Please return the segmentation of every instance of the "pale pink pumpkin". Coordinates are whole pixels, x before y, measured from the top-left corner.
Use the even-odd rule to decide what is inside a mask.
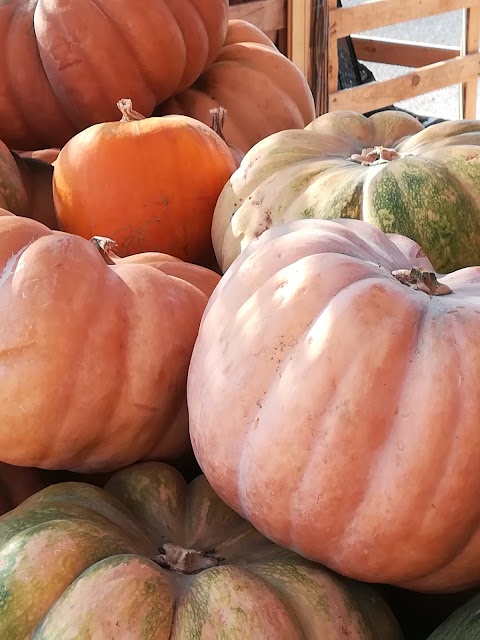
[[[395,245],[386,235],[364,222],[344,219],[335,221],[300,221],[270,229],[248,246],[229,268],[207,305],[190,365],[188,387],[191,439],[200,466],[219,495],[268,537],[343,574],[367,581],[393,583],[424,591],[456,591],[480,582],[480,391],[480,267],[467,268],[436,280],[434,273],[410,272],[410,267],[429,263],[416,244],[395,237]],[[402,245],[414,263],[397,248]]]

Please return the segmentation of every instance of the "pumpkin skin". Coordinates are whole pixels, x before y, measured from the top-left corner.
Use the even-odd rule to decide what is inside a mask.
[[[56,213],[62,230],[88,238],[96,235],[110,237],[117,243],[119,255],[124,256],[143,252],[158,251],[192,262],[210,263],[213,259],[211,236],[211,223],[216,202],[223,186],[235,169],[234,160],[225,142],[207,126],[191,118],[179,116],[133,120],[141,116],[129,106],[119,105],[128,121],[123,121],[96,125],[77,135],[64,146],[57,159],[54,170],[53,191]]]
[[[278,131],[305,127],[315,116],[315,108],[311,91],[305,78],[298,68],[278,50],[268,37],[252,24],[241,20],[230,20],[224,46],[214,63],[199,78],[194,84],[182,93],[178,93],[162,104],[155,111],[156,115],[181,114],[193,117],[207,124],[211,121],[210,110],[222,107],[228,111],[224,129],[225,139],[230,146],[245,153],[262,139]]]
[[[216,207],[212,228],[213,243],[219,264],[224,272],[249,242],[271,226],[299,219],[312,218],[331,219],[345,217],[362,219],[389,233],[396,233],[410,238],[422,246],[437,271],[444,273],[480,263],[480,121],[444,122],[425,129],[415,118],[401,112],[385,111],[367,117],[353,112],[337,111],[320,116],[303,130],[280,132],[262,141],[249,152],[222,192]],[[365,166],[351,157],[379,144],[386,148],[382,155],[395,159]]]
[[[93,124],[115,119],[115,103],[125,95],[130,95],[139,110],[148,115],[153,112],[155,105],[191,85],[214,60],[222,47],[228,23],[228,0],[148,0],[139,4],[121,0],[113,4],[107,0],[87,0],[78,4],[65,0],[14,0],[0,3],[0,32],[3,49],[0,61],[0,138],[13,149],[26,150],[60,147],[79,131]],[[18,68],[26,71],[19,76]]]
[[[187,266],[167,256],[141,257],[109,266],[96,247],[80,237],[50,230],[35,221],[10,215],[0,216],[0,385],[0,461],[15,465],[89,472],[110,471],[143,458],[172,460],[190,451],[186,402],[186,380],[189,361],[201,317],[210,293],[219,279],[218,275],[196,265]]]
[[[46,489],[0,520],[0,555],[4,593],[0,630],[1,637],[47,639],[58,637],[83,637],[182,640],[189,638],[261,638],[267,640],[341,640],[398,640],[403,637],[389,609],[369,586],[349,583],[271,543],[220,501],[202,475],[187,486],[179,472],[163,463],[142,463],[116,473],[103,490],[81,483],[64,483]],[[202,552],[190,562],[176,565],[187,574],[174,570],[175,564],[166,562],[160,567],[162,548],[168,553],[168,544]],[[32,575],[33,580],[21,581],[21,575]]]
[[[452,288],[453,293],[436,298],[402,284],[390,273],[413,265],[381,231],[361,221],[344,219],[333,221],[306,220],[273,227],[245,249],[222,278],[207,306],[192,356],[187,389],[191,437],[196,458],[212,486],[227,503],[271,539],[354,579],[394,584],[425,592],[457,591],[480,583],[479,473],[478,469],[480,396],[477,387],[480,365],[478,334],[480,327],[480,267],[467,268],[441,278],[439,286]],[[228,406],[228,421],[221,419]]]

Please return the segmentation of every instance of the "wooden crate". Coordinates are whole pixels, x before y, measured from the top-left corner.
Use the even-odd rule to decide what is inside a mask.
[[[477,81],[480,70],[480,0],[371,0],[352,7],[337,8],[337,0],[230,0],[230,17],[249,20],[275,39],[279,47],[304,73],[313,91],[318,115],[329,110],[350,109],[366,112],[454,84],[461,83],[459,114],[460,118],[476,118]],[[454,10],[463,10],[464,19],[461,42],[458,48],[429,45],[355,35],[365,31],[406,21],[440,14]],[[338,40],[352,34],[358,59],[415,68],[401,77],[338,91]]]
[[[476,119],[477,84],[480,67],[479,43],[480,39],[480,0],[373,0],[353,7],[337,8],[337,0],[323,0],[328,28],[327,81],[323,83],[322,91],[326,94],[324,109],[333,110],[355,108],[360,113],[387,106],[401,100],[415,97],[457,83],[461,83],[459,117]],[[462,9],[464,17],[461,42],[459,49],[444,48],[390,40],[359,37],[353,39],[359,59],[415,67],[414,70],[396,78],[338,91],[338,67],[337,40],[345,36],[406,21],[439,14]]]

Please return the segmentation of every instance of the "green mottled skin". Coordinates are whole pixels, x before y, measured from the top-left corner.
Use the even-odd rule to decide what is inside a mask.
[[[223,271],[248,244],[271,226],[294,220],[311,218],[332,219],[347,217],[366,220],[384,231],[404,235],[416,241],[423,249],[438,272],[445,273],[467,266],[480,265],[480,124],[476,121],[443,123],[418,131],[418,121],[414,127],[409,117],[398,114],[376,114],[370,118],[347,115],[325,114],[310,125],[311,130],[300,133],[284,132],[283,137],[266,139],[260,143],[258,152],[254,148],[247,154],[248,164],[239,168],[225,187],[217,204],[212,232],[216,254]],[[383,143],[405,155],[380,164],[363,165],[353,159],[350,155]],[[293,136],[293,149],[289,155],[289,135]],[[238,201],[239,206],[231,207],[232,200]],[[307,184],[298,178],[308,176]]]
[[[429,636],[428,640],[478,640],[480,636],[480,596],[479,594],[458,609]]]
[[[384,170],[378,173],[366,190],[367,205],[363,211],[363,219],[379,227],[382,231],[402,234],[416,241],[425,250],[436,270],[442,273],[452,271],[467,265],[473,265],[480,262],[480,256],[478,243],[480,239],[480,212],[478,208],[479,204],[469,198],[462,184],[452,176],[448,166],[441,165],[433,167],[428,159],[417,157],[405,157],[386,166]],[[475,178],[480,182],[480,164],[477,164],[478,174]],[[461,179],[467,181],[467,177],[463,175]],[[480,186],[477,194],[480,199]]]
[[[374,608],[367,614],[363,604],[371,592],[367,585],[346,586],[347,582],[271,543],[219,499],[202,476],[187,486],[178,472],[165,464],[152,462],[135,465],[114,474],[103,490],[80,483],[63,483],[43,490],[0,519],[0,637],[13,640],[89,640],[96,635],[103,640],[115,640],[128,637],[132,640],[243,640],[247,638],[267,640],[319,640],[344,637],[354,640],[377,640],[376,629],[382,624],[382,640],[400,640],[402,636],[397,624],[383,602],[378,604],[378,619]],[[167,571],[153,560],[166,542],[210,552],[223,559],[220,565],[189,575]]]

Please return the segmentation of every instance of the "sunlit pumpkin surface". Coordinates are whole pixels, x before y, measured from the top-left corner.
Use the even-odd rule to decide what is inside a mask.
[[[480,583],[480,469],[478,460],[480,400],[478,385],[480,373],[480,267],[467,268],[437,279],[424,253],[412,240],[388,236],[359,220],[344,219],[336,221],[305,220],[275,227],[250,244],[233,263],[217,287],[204,314],[189,370],[188,395],[191,440],[200,466],[219,495],[268,537],[348,576],[373,582],[387,582],[426,591],[455,591]]]

